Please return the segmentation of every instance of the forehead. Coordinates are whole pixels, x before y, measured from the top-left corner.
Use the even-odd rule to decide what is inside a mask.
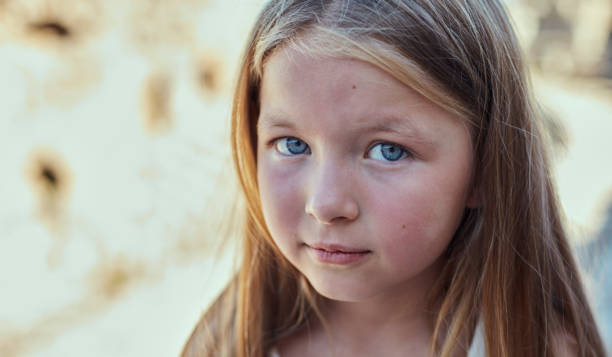
[[[317,93],[322,87],[316,84],[324,81],[335,84],[332,89],[340,89],[346,86],[354,87],[360,84],[376,85],[382,87],[401,88],[405,91],[410,90],[415,97],[419,94],[406,86],[394,77],[375,66],[364,61],[348,57],[336,57],[309,53],[289,47],[284,47],[275,51],[266,61],[263,68],[263,89],[270,89],[272,83],[276,86],[283,85],[291,87],[286,89],[300,90],[311,89]]]
[[[401,122],[416,129],[424,130],[428,128],[433,131],[443,118],[459,122],[456,117],[429,100],[410,87],[405,85],[390,74],[373,65],[360,60],[345,58],[314,56],[289,48],[283,48],[273,53],[267,60],[264,67],[261,92],[261,110],[258,127],[273,119],[283,118],[304,123],[308,118],[317,119],[331,116],[341,126],[367,124],[377,120],[391,121],[397,124]],[[434,117],[440,120],[426,120]]]

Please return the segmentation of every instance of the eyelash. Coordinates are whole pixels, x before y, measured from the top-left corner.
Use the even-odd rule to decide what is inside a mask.
[[[287,156],[296,156],[306,154],[310,154],[310,148],[306,142],[296,137],[290,136],[276,138],[270,141],[269,145],[273,146],[276,151],[282,155]],[[371,151],[376,147],[380,145],[388,145],[394,148],[398,148],[400,151],[400,156],[394,160],[390,160],[385,157],[385,160],[373,159],[382,162],[394,162],[399,161],[403,159],[413,157],[412,152],[403,146],[392,142],[384,141],[379,141],[370,145],[366,152],[364,156],[366,158],[373,158],[369,156]],[[279,143],[283,140],[289,140],[294,139],[300,143],[307,146],[306,147],[303,152],[296,153],[287,148],[288,153],[284,152],[279,149]],[[384,153],[380,155],[384,157]]]

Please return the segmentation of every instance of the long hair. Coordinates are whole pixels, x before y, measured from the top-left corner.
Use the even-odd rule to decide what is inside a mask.
[[[259,15],[244,52],[234,96],[231,124],[231,141],[235,166],[246,201],[246,219],[242,244],[241,268],[232,283],[205,314],[185,350],[185,354],[263,357],[274,343],[305,325],[318,315],[317,303],[319,296],[282,255],[271,238],[264,221],[257,184],[256,129],[259,112],[259,91],[267,57],[286,45],[310,55],[359,59],[378,67],[470,124],[473,140],[476,186],[480,203],[478,208],[468,209],[445,254],[446,262],[441,275],[431,293],[431,305],[436,310],[432,355],[450,356],[465,354],[479,321],[484,325],[486,350],[488,356],[552,356],[556,336],[565,332],[575,344],[578,356],[601,356],[605,354],[567,239],[540,132],[539,114],[532,96],[520,48],[505,10],[499,0],[273,0],[268,3]]]

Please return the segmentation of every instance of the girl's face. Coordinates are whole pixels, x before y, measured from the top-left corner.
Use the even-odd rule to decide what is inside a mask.
[[[439,258],[451,240],[470,201],[470,185],[473,162],[469,131],[462,121],[376,67],[357,60],[310,57],[293,50],[278,50],[270,57],[265,67],[261,91],[261,109],[257,129],[258,138],[257,157],[258,182],[265,221],[274,240],[283,254],[309,281],[319,293],[331,299],[345,301],[362,301],[382,296],[392,296],[417,289],[427,289],[439,270]]]

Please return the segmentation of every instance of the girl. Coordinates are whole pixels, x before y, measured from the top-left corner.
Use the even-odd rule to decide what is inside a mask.
[[[604,356],[604,351],[566,238],[539,131],[538,115],[529,90],[519,46],[501,3],[497,0],[272,0],[259,15],[246,49],[236,89],[232,117],[232,142],[235,164],[246,199],[247,209],[240,272],[202,318],[184,349],[184,356],[453,356]]]

